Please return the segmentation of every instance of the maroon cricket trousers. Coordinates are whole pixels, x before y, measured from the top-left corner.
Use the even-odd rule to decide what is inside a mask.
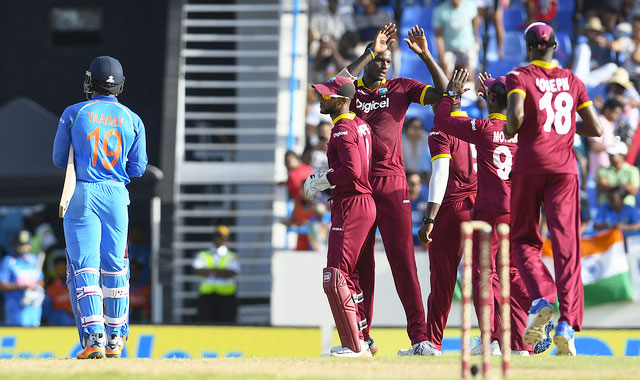
[[[405,176],[370,177],[376,208],[376,224],[380,231],[398,295],[403,306],[407,320],[407,331],[412,345],[427,340],[424,309],[416,265],[413,242],[411,214],[411,207],[407,183]],[[373,299],[375,272],[373,257],[363,256],[357,267],[360,273],[360,285],[364,293],[364,301],[360,304],[361,312],[368,319],[368,326],[364,331],[364,339],[369,339],[369,334],[373,309]],[[366,244],[366,250],[373,250],[375,239],[375,234],[370,234]]]
[[[577,331],[581,330],[584,310],[584,292],[581,276],[580,223],[579,186],[577,174],[527,174],[514,170],[512,176],[511,209],[511,233],[512,255],[517,265],[530,297],[532,301],[542,297],[554,304],[557,290],[560,314],[559,321],[565,321]],[[538,227],[541,205],[544,203],[554,259],[555,281],[541,260],[542,241]]]
[[[375,230],[374,224],[376,213],[375,204],[370,194],[348,196],[333,202],[331,212],[331,230],[329,234],[328,243],[327,266],[337,268],[345,278],[348,287],[352,294],[357,294],[362,292],[359,282],[359,275],[356,265],[358,259],[365,256],[373,257],[373,250],[366,250],[365,241]],[[362,331],[359,338],[363,339]],[[358,312],[360,318],[358,322],[362,319]]]
[[[486,221],[492,228],[490,239],[490,245],[491,259],[489,279],[489,301],[491,341],[497,340],[502,343],[502,320],[500,311],[501,301],[501,288],[497,266],[497,259],[500,241],[497,232],[497,226],[502,223],[509,224],[510,218],[510,213],[499,213],[475,209],[472,216],[473,220]],[[511,320],[511,340],[510,345],[512,350],[532,352],[532,346],[523,344],[523,335],[527,323],[528,311],[531,302],[524,283],[513,259],[510,259],[510,286]],[[481,316],[480,303],[480,243],[479,234],[476,230],[474,237],[472,272],[473,296],[476,313],[479,321]]]
[[[428,298],[427,311],[427,338],[441,351],[443,335],[451,307],[457,276],[457,271],[461,258],[461,245],[460,224],[466,221],[470,221],[473,201],[468,197],[462,200],[453,202],[444,202],[438,212],[431,235],[432,241],[429,245],[430,281],[431,291]]]

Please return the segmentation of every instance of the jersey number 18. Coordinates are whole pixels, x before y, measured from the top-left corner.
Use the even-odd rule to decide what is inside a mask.
[[[100,128],[99,126],[87,135],[87,140],[95,139],[93,143],[92,166],[96,166],[99,149],[102,148],[102,153],[109,157],[114,157],[112,161],[110,161],[106,158],[102,158],[101,162],[104,167],[109,170],[113,170],[114,165],[118,162],[121,152],[122,139],[120,133],[114,129],[109,130],[104,136],[102,145],[101,148],[99,142],[100,136]],[[109,140],[113,135],[117,140],[115,150],[110,150],[108,144]]]
[[[570,131],[572,123],[572,117],[571,112],[573,109],[574,100],[570,93],[566,92],[562,92],[558,93],[553,101],[553,108],[552,105],[552,101],[553,93],[547,92],[539,99],[539,110],[543,110],[546,111],[546,120],[543,129],[546,132],[551,132],[551,125],[553,124],[556,132],[560,135],[566,134]]]

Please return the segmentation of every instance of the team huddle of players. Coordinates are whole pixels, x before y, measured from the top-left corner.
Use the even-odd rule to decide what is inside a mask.
[[[569,71],[551,63],[556,45],[554,30],[544,23],[533,23],[524,32],[530,65],[514,69],[505,77],[494,78],[486,74],[479,74],[480,95],[487,101],[489,119],[472,119],[460,110],[460,99],[470,75],[464,70],[456,71],[449,80],[430,53],[423,30],[415,25],[404,40],[422,60],[434,81],[433,86],[405,78],[386,79],[391,61],[390,47],[396,30],[394,24],[384,25],[363,54],[326,83],[312,85],[321,97],[321,112],[332,116],[333,126],[327,149],[329,170],[311,173],[304,186],[305,196],[311,198],[319,191],[331,189],[332,204],[327,265],[323,273],[323,284],[342,344],[331,349],[331,356],[364,357],[374,355],[378,349],[369,333],[372,319],[374,280],[374,246],[376,227],[380,231],[398,294],[406,313],[408,333],[412,347],[398,351],[398,355],[441,355],[443,334],[451,306],[461,255],[460,222],[481,219],[494,227],[491,243],[492,261],[490,277],[491,353],[500,356],[502,344],[510,344],[514,354],[528,355],[545,349],[557,293],[560,315],[554,337],[558,355],[575,355],[574,332],[581,329],[584,300],[580,269],[580,231],[578,174],[573,148],[574,135],[600,136],[601,130],[596,113],[582,82]],[[433,167],[429,188],[429,201],[419,233],[420,241],[429,244],[431,293],[425,318],[412,241],[410,201],[401,151],[401,133],[405,115],[411,103],[434,106],[434,126],[428,137]],[[511,342],[502,342],[498,309],[499,284],[496,269],[498,238],[494,228],[501,223],[511,224],[511,323],[513,331]],[[543,201],[548,221],[554,255],[555,281],[540,259],[542,240],[537,226]],[[476,291],[480,280],[478,252],[474,250],[473,284]],[[584,122],[576,129],[576,112]],[[480,346],[471,351],[480,355]]]

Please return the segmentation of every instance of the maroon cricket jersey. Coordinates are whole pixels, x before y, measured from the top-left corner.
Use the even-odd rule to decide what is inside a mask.
[[[489,115],[489,120],[483,119],[473,119],[466,117],[449,117],[453,99],[449,97],[443,97],[436,111],[434,122],[438,126],[439,130],[475,145],[477,153],[477,196],[474,209],[484,210],[499,213],[510,213],[510,191],[511,183],[510,174],[512,169],[513,159],[517,150],[518,133],[513,139],[504,139],[503,127],[506,122],[506,115],[495,113]]]
[[[370,171],[372,156],[372,141],[370,127],[353,113],[349,112],[338,116],[333,121],[333,126],[327,147],[327,155],[329,168],[334,170],[326,176],[330,183],[336,187],[330,191],[334,201],[339,200],[351,195],[372,194],[372,189],[368,179]]]
[[[424,97],[429,86],[417,81],[406,78],[396,78],[388,80],[382,80],[379,86],[373,89],[368,89],[361,78],[355,82],[356,88],[356,94],[350,105],[351,111],[356,113],[358,117],[367,122],[374,134],[385,145],[389,148],[390,154],[389,158],[381,160],[374,159],[371,171],[371,177],[394,175],[405,176],[405,170],[402,156],[401,133],[407,109],[411,103],[418,103],[424,106]]]
[[[460,201],[470,196],[474,196],[476,192],[477,180],[477,167],[475,147],[468,143],[444,132],[440,128],[436,123],[429,133],[428,140],[428,144],[433,161],[440,158],[447,158],[451,159],[449,170],[449,177],[446,191],[444,197],[443,204]],[[451,116],[458,117],[467,117],[466,112],[458,111],[451,112]]]
[[[514,161],[514,170],[529,174],[558,173],[577,174],[577,166],[573,146],[576,129],[576,111],[592,104],[587,94],[583,82],[569,70],[561,68],[554,64],[536,60],[529,65],[515,69],[507,74],[506,85],[509,96],[516,91],[525,97],[524,108],[524,117],[518,133],[518,152]]]

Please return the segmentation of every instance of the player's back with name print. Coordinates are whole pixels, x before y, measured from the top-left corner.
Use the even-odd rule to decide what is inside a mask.
[[[87,102],[79,108],[73,121],[72,136],[77,159],[76,168],[79,179],[95,182],[107,180],[115,180],[128,182],[125,168],[127,155],[135,137],[135,124],[137,116],[125,106],[115,101],[108,101],[94,100]]]
[[[515,166],[531,172],[543,172],[572,173],[576,172],[574,161],[573,144],[576,127],[576,111],[590,103],[583,83],[570,70],[561,68],[554,65],[541,63],[515,69],[509,73],[507,79],[507,88],[510,95],[515,91],[525,96],[524,117],[519,133],[519,148],[516,160]]]

